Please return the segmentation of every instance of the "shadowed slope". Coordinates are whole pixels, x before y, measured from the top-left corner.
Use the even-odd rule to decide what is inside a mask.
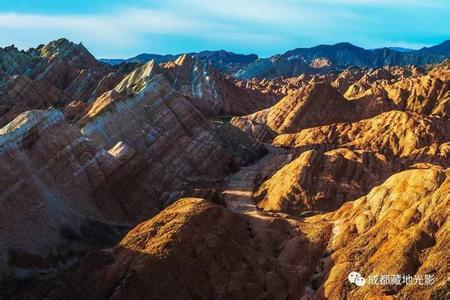
[[[224,208],[200,199],[181,199],[152,219],[137,226],[125,236],[118,246],[94,254],[82,260],[77,268],[54,281],[46,282],[25,297],[38,298],[43,295],[50,299],[55,299],[63,296],[69,299],[85,298],[90,299],[120,299],[124,297],[128,299],[160,299],[164,298],[177,299],[195,298],[200,299],[257,299],[261,298],[280,299],[299,297],[321,246],[321,239],[311,240],[300,234],[291,237],[291,228],[288,222],[282,220],[258,219],[233,213]],[[66,286],[59,290],[57,286]],[[92,275],[86,277],[86,272]]]

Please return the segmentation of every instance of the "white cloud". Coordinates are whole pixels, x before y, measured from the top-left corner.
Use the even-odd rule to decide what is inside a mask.
[[[106,15],[53,15],[31,14],[7,13],[0,13],[0,28],[19,29],[51,30],[56,29],[63,31],[70,31],[91,34],[95,34],[99,37],[114,38],[117,34],[122,35],[137,33],[161,33],[186,32],[200,27],[201,23],[193,20],[180,18],[179,16],[164,12],[152,10],[130,9],[122,12]],[[112,36],[107,34],[113,34]]]
[[[418,7],[433,7],[437,8],[449,5],[448,0],[308,0],[306,1],[311,3],[332,4],[347,4],[357,6],[390,6],[400,8],[406,6],[412,7],[410,6]]]
[[[441,36],[448,33],[448,26],[429,26],[441,22],[438,17],[415,20],[417,14],[429,14],[430,9],[416,8],[420,5],[436,5],[445,1],[430,0],[426,1],[412,0],[283,0],[276,1],[262,0],[218,0],[214,1],[202,0],[154,0],[144,7],[114,6],[108,11],[80,14],[47,14],[7,12],[0,12],[0,42],[14,43],[23,47],[28,47],[60,37],[66,37],[75,41],[83,41],[96,55],[108,55],[119,52],[134,55],[138,51],[152,51],[160,53],[201,50],[193,47],[220,47],[226,49],[248,49],[247,52],[273,53],[301,46],[311,46],[315,44],[348,41],[369,47],[391,41],[413,42],[402,34],[412,32],[426,37],[431,29],[434,36]],[[399,11],[399,16],[385,15],[384,5],[403,8]],[[360,9],[352,9],[360,6],[365,6]],[[417,7],[410,10],[411,5]]]
[[[121,34],[148,33],[164,34],[177,33],[189,33],[208,34],[216,29],[222,31],[239,28],[234,34],[253,31],[241,26],[235,22],[258,24],[266,26],[300,25],[319,26],[330,23],[335,18],[357,18],[356,14],[344,11],[325,11],[297,5],[289,6],[279,2],[238,0],[220,1],[193,0],[189,1],[181,0],[168,0],[167,5],[157,9],[127,8],[105,14],[85,15],[57,15],[10,13],[0,13],[0,28],[29,29],[55,29],[102,35],[109,33]]]
[[[233,0],[223,1],[192,0],[190,1],[172,1],[172,3],[176,3],[176,6],[181,6],[188,5],[196,11],[206,13],[206,15],[237,20],[268,24],[281,24],[291,22],[303,22],[316,21],[315,15],[310,12],[306,7],[301,8],[289,6],[281,2],[260,1]]]
[[[93,14],[71,14],[55,15],[20,13],[0,13],[0,33],[0,37],[9,36],[1,31],[11,31],[18,32],[20,36],[30,36],[29,41],[33,40],[32,36],[65,36],[72,39],[76,38],[86,42],[94,40],[98,43],[103,43],[107,46],[115,47],[125,43],[131,47],[141,39],[151,36],[173,35],[182,36],[192,36],[198,39],[205,39],[244,43],[251,45],[279,42],[282,38],[282,28],[306,26],[317,28],[323,27],[324,23],[323,15],[309,9],[296,7],[292,9],[282,5],[263,1],[259,2],[231,0],[227,3],[201,0],[185,1],[176,1],[170,0],[157,9],[148,9],[124,7],[107,13]],[[12,41],[17,44],[25,44],[21,41]]]

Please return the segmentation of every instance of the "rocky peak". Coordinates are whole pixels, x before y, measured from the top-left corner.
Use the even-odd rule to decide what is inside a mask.
[[[62,59],[66,57],[76,48],[77,48],[77,45],[65,38],[60,38],[60,39],[52,41],[45,45],[40,45],[37,49],[39,52],[41,56],[46,57],[50,59],[56,57],[58,57]]]
[[[100,64],[95,58],[82,44],[76,44],[64,38],[62,38],[57,40],[49,42],[47,45],[42,46],[37,49],[40,55],[50,60],[58,59],[63,60],[75,67],[82,68],[90,68],[94,66],[98,66]]]
[[[173,62],[177,65],[182,66],[191,66],[193,63],[194,65],[195,60],[193,56],[186,54],[184,54],[180,56]]]
[[[251,130],[251,134],[255,137],[262,138],[262,141],[270,141],[276,134],[290,132],[295,132],[305,128],[328,124],[341,120],[349,121],[355,118],[354,109],[355,105],[347,100],[328,82],[322,82],[311,79],[309,84],[294,91],[283,98],[273,106],[268,109],[262,110],[248,116],[234,117],[230,123],[246,131]]]
[[[125,92],[130,94],[133,93],[137,93],[145,88],[146,84],[153,76],[157,74],[158,68],[154,60],[152,60],[137,68],[122,79],[122,81],[115,87],[115,91],[120,92]]]

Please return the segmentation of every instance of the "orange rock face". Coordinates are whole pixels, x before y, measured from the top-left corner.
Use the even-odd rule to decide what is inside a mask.
[[[311,217],[313,222],[333,222],[333,236],[330,240],[327,248],[332,254],[327,260],[321,285],[316,293],[328,298],[337,298],[348,297],[357,299],[369,296],[392,295],[402,298],[421,299],[445,297],[446,289],[446,261],[445,257],[448,253],[448,216],[450,183],[448,170],[433,165],[425,168],[413,169],[395,174],[382,184],[373,189],[365,196],[355,201],[344,204],[339,210],[326,215]],[[367,277],[385,274],[402,274],[424,279],[428,276],[433,278],[433,282],[411,285],[402,284],[382,285],[368,285],[357,289],[346,282],[347,274],[356,270]]]
[[[281,133],[292,132],[305,128],[334,123],[338,120],[352,119],[353,107],[352,103],[345,100],[340,93],[328,84],[312,84],[304,87],[280,100],[277,104],[270,108],[256,113],[247,117],[237,117],[232,120],[233,125],[243,128],[244,131],[251,131],[255,128],[254,136],[259,137],[258,127],[253,127],[253,124],[260,124],[266,127],[265,132],[269,132],[273,135]],[[325,112],[322,107],[327,107]]]
[[[258,201],[258,206],[266,211],[279,211],[292,214],[297,214],[312,211],[330,211],[338,208],[346,201],[353,200],[365,194],[374,186],[380,183],[398,168],[391,163],[382,155],[375,152],[368,152],[359,150],[353,151],[344,148],[340,148],[323,153],[315,150],[305,151],[297,158],[276,172],[272,177],[262,184],[254,195]]]
[[[427,117],[414,113],[395,111],[391,111],[379,115],[373,118],[351,123],[341,123],[305,129],[293,134],[284,134],[277,136],[274,140],[273,144],[279,146],[297,147],[328,148],[345,147],[370,151],[378,151],[391,157],[408,157],[417,150],[434,145],[440,145],[448,141],[450,129],[448,120],[436,117]],[[448,163],[444,154],[444,164]]]

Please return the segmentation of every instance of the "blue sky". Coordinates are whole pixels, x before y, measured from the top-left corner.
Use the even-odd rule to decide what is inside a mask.
[[[229,0],[225,1],[203,0],[89,0],[81,1],[67,0],[63,1],[47,0],[0,0],[0,46],[15,44],[19,48],[27,49],[61,37],[66,37],[75,42],[81,42],[97,57],[131,57],[143,52],[163,54],[223,49],[240,53],[255,53],[261,56],[267,56],[296,48],[347,41],[366,48],[393,46],[416,48],[433,45],[450,38],[450,0],[283,0],[273,1]]]

